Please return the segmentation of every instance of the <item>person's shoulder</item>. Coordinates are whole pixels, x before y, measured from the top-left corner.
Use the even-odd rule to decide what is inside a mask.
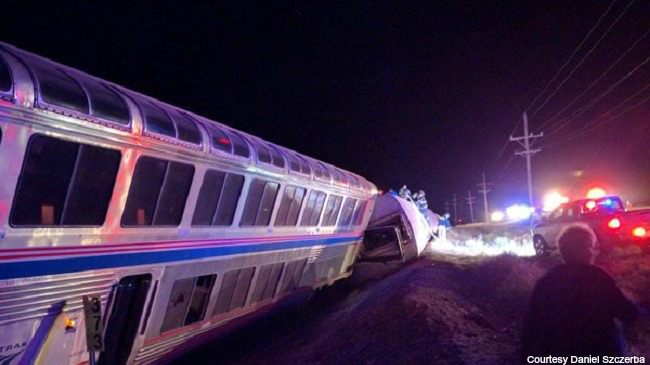
[[[603,281],[614,282],[614,280],[612,276],[604,269],[598,266],[594,265],[586,265],[587,271],[588,269],[589,274]]]

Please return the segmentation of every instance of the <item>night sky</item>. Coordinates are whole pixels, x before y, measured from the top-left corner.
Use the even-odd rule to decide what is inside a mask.
[[[357,173],[385,189],[407,183],[411,189],[425,189],[435,210],[441,211],[455,191],[461,200],[470,188],[475,196],[483,170],[494,184],[489,199],[495,208],[527,200],[523,157],[512,157],[517,145],[504,146],[524,111],[544,88],[612,3],[608,1],[467,1],[354,2],[350,1],[216,2],[73,2],[21,2],[3,6],[0,37],[3,41],[73,67]],[[536,144],[544,150],[532,159],[536,200],[552,187],[578,198],[589,185],[600,184],[634,202],[650,201],[650,86],[650,65],[641,65],[650,55],[650,34],[641,38],[650,25],[650,1],[616,0],[600,24],[545,94],[529,109],[532,133],[565,107],[611,66],[635,41],[639,43],[584,95],[543,128],[546,135],[556,129],[564,117],[577,113],[583,105],[595,101],[594,106]],[[539,111],[535,111],[620,15],[619,19],[582,64]],[[608,119],[637,104],[625,114],[585,134],[577,135],[589,122]],[[614,85],[611,92],[595,102],[596,97]],[[622,82],[618,82],[637,66],[637,70]],[[521,124],[513,134],[522,135]]]

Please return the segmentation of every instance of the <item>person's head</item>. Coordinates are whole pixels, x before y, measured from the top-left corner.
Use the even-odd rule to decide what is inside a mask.
[[[405,183],[402,187],[402,189],[407,189],[407,185]]]
[[[577,263],[589,264],[593,263],[594,257],[594,253],[593,249],[596,242],[596,238],[589,226],[582,224],[576,224],[565,227],[561,232],[558,239],[558,247],[563,260],[568,264]]]
[[[419,196],[425,196],[425,192],[422,190],[421,190],[418,192]]]
[[[449,217],[450,219],[450,213],[446,213],[445,212],[444,217],[448,219]]]

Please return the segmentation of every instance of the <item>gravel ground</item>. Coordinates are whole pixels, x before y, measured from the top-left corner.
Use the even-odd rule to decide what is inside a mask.
[[[211,345],[197,350],[180,360],[179,364],[206,364],[221,363],[244,364],[347,364],[351,363],[378,364],[430,363],[435,364],[517,364],[518,333],[522,316],[535,280],[559,260],[555,255],[542,261],[533,257],[519,257],[507,255],[464,257],[433,253],[382,278],[357,286],[345,281],[317,292],[310,302],[302,307],[261,322]],[[650,255],[633,250],[616,251],[611,258],[598,263],[611,272],[627,293],[646,306],[650,306]],[[650,362],[650,319],[647,314],[634,327],[626,328],[631,354],[644,356]]]

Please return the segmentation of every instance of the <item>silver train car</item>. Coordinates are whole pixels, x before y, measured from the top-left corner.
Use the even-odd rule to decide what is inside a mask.
[[[359,251],[364,230],[373,209],[376,186],[357,175],[116,85],[0,42],[0,248],[0,364],[89,364],[82,299],[84,295],[101,296],[104,351],[97,354],[98,365],[145,364],[165,361],[273,309],[289,299],[348,276]]]

